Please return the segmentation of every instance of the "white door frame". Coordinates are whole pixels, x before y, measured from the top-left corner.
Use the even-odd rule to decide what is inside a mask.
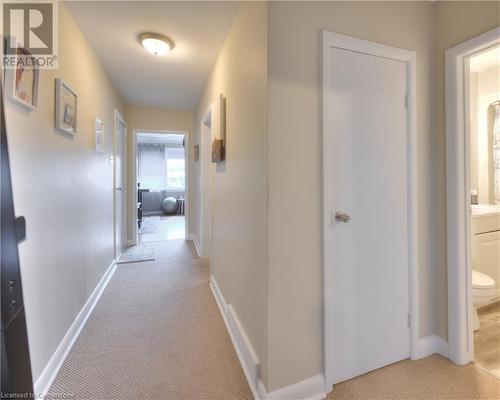
[[[133,129],[132,136],[131,161],[130,163],[131,169],[130,173],[134,187],[129,196],[129,201],[132,206],[129,210],[129,231],[130,233],[129,242],[133,245],[137,244],[138,236],[137,218],[138,220],[137,202],[137,133],[144,133],[169,134],[184,135],[185,141],[184,149],[185,163],[185,188],[184,192],[185,204],[185,238],[187,241],[190,236],[189,230],[190,212],[190,198],[189,194],[190,190],[190,183],[189,176],[190,172],[189,143],[189,132],[185,131],[159,130],[147,129]]]
[[[470,156],[469,152],[468,105],[469,92],[468,83],[469,57],[474,54],[482,52],[493,46],[500,44],[500,26],[452,48],[445,52],[446,128],[447,228],[448,321],[448,334],[449,358],[456,363],[462,365],[472,361],[474,357],[472,321],[472,270],[470,229]]]
[[[333,383],[333,308],[332,277],[333,269],[331,255],[332,231],[332,211],[334,207],[331,194],[331,160],[333,156],[331,149],[332,137],[328,123],[329,73],[331,69],[329,53],[329,49],[333,47],[400,61],[406,64],[408,114],[407,112],[408,156],[408,239],[409,293],[409,314],[411,319],[410,334],[410,357],[414,359],[419,357],[418,345],[419,333],[418,286],[418,238],[417,191],[417,138],[416,115],[416,52],[397,48],[322,30],[322,49],[323,59],[322,82],[322,126],[323,158],[322,162],[323,184],[323,242],[324,294],[324,366],[326,393],[331,390]]]
[[[212,139],[215,137],[216,121],[217,116],[215,112],[215,105],[212,103],[205,112],[200,122],[200,138],[201,186],[201,199],[200,238],[200,252],[199,256],[203,258],[212,258],[212,246],[213,208],[213,196],[214,168],[211,157],[211,149]]]
[[[116,194],[116,144],[118,123],[121,123],[124,127],[125,131],[123,135],[124,144],[123,149],[125,153],[125,162],[122,166],[125,176],[123,177],[124,187],[122,186],[123,199],[127,200],[127,180],[128,176],[127,159],[128,155],[127,148],[127,124],[123,115],[116,109],[114,109],[113,124],[113,235],[114,255],[115,259],[119,258],[120,254],[116,254],[116,222],[117,218],[116,211],[116,204],[115,200]],[[127,239],[127,230],[128,221],[125,221],[125,226],[123,227],[125,230],[124,239]],[[125,207],[127,207],[128,201],[125,201]]]

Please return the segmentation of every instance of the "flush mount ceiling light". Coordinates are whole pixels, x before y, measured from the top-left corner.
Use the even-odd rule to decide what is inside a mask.
[[[160,55],[164,55],[171,51],[174,47],[174,43],[168,38],[160,34],[156,33],[151,33],[143,33],[139,35],[139,40],[142,45],[146,50],[152,54],[160,56]]]

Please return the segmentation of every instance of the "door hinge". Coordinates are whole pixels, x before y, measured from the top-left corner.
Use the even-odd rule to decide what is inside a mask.
[[[410,327],[412,322],[412,318],[410,313],[408,313],[408,319],[407,324],[408,322],[408,327]]]
[[[409,107],[409,101],[410,103],[409,95],[405,95],[404,104],[405,102],[405,109],[407,109],[408,111]]]

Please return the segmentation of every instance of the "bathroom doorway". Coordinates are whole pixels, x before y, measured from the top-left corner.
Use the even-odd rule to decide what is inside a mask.
[[[187,145],[186,134],[182,132],[159,131],[136,131],[136,163],[135,168],[137,195],[136,227],[137,231],[137,242],[141,243],[177,239],[186,239],[187,187]]]
[[[500,379],[500,28],[448,50],[446,58],[447,66],[447,152],[448,208],[448,283],[449,305],[449,354],[451,359],[461,365],[473,360],[477,365]]]
[[[476,364],[500,378],[500,45],[469,57],[469,122],[470,144],[471,226],[472,270],[472,283],[474,359]]]

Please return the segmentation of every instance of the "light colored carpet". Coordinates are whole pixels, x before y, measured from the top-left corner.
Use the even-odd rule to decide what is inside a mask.
[[[118,264],[131,263],[138,262],[151,261],[155,260],[155,244],[139,244],[134,246],[128,247],[125,249],[117,262]]]
[[[455,365],[445,358],[437,354],[423,359],[415,361],[405,360],[335,385],[333,391],[328,395],[327,400],[409,399],[450,400],[500,399],[500,381],[482,370],[473,364],[462,366]]]
[[[50,395],[65,393],[74,395],[73,399],[112,400],[139,399],[150,400],[249,400],[253,398],[219,311],[208,285],[209,273],[208,263],[194,257],[194,249],[183,240],[174,240],[157,243],[157,261],[141,263],[141,268],[135,268],[135,264],[119,265],[115,273],[60,371],[50,391]]]
[[[141,227],[138,232],[140,234],[152,234],[156,233],[157,229],[157,225],[160,221],[160,217],[158,216],[152,216],[148,217],[144,217],[142,223],[141,222]]]

